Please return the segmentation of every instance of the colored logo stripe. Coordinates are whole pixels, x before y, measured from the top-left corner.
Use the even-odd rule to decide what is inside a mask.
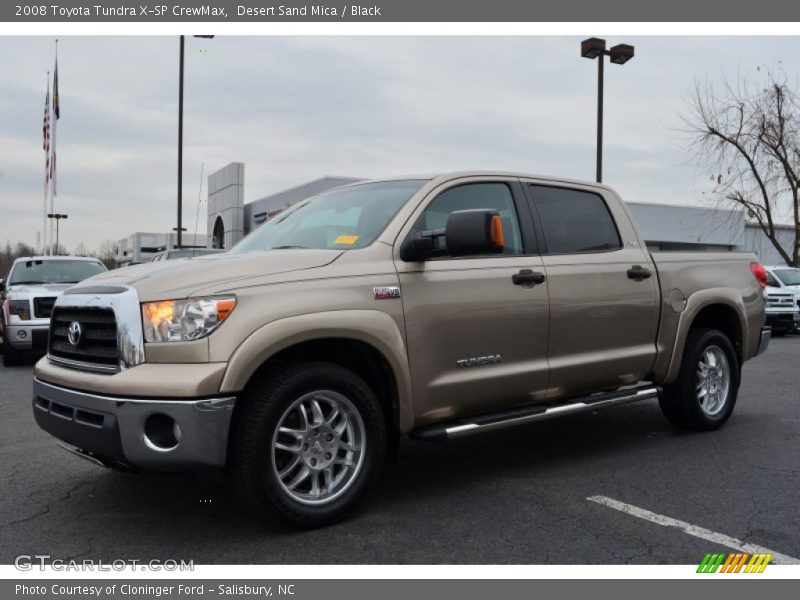
[[[767,566],[773,558],[773,554],[761,553],[752,554],[746,553],[706,553],[696,571],[698,573],[738,573],[763,573]]]

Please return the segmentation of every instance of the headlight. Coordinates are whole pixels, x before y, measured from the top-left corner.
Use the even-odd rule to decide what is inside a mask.
[[[142,304],[142,313],[144,329],[144,337],[146,342],[182,341],[199,339],[213,332],[230,313],[236,305],[236,299],[230,295],[223,297],[197,298],[181,300],[151,302]]]
[[[31,312],[29,300],[6,300],[6,306],[8,314],[17,316],[22,320],[31,320]]]

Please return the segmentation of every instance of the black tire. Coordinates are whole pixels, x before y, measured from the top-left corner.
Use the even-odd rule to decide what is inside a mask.
[[[3,366],[8,367],[17,366],[21,364],[23,360],[23,354],[12,346],[7,339],[4,339],[2,347],[3,349]]]
[[[387,436],[384,414],[374,393],[362,379],[349,370],[334,364],[322,362],[301,362],[276,365],[266,370],[250,385],[239,401],[232,426],[229,447],[228,471],[238,492],[248,504],[259,512],[271,514],[290,525],[303,528],[321,527],[340,520],[358,505],[378,480],[386,452]],[[338,495],[323,503],[313,505],[305,504],[290,495],[276,472],[279,468],[273,455],[273,437],[293,405],[311,392],[336,393],[346,398],[361,418],[358,425],[363,425],[363,448],[359,465],[349,483]],[[298,454],[300,468],[308,467],[307,451]],[[306,447],[301,439],[297,444]]]
[[[664,415],[673,425],[685,429],[699,431],[708,431],[720,428],[732,414],[737,398],[740,381],[740,365],[733,345],[727,336],[717,329],[694,329],[688,334],[678,377],[672,384],[666,386],[659,400],[660,407]],[[727,360],[729,383],[727,390],[717,410],[711,414],[702,407],[698,394],[699,370],[701,359],[708,349],[718,349],[723,352]]]

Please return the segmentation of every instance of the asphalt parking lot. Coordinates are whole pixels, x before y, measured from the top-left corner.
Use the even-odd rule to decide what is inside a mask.
[[[774,338],[768,353],[746,365],[738,404],[730,422],[718,432],[700,434],[677,432],[663,419],[654,401],[434,445],[407,441],[402,444],[399,465],[387,468],[379,488],[361,512],[342,524],[311,532],[296,532],[251,517],[228,495],[221,475],[135,475],[108,471],[70,456],[34,424],[30,405],[31,365],[0,370],[1,433],[0,458],[0,563],[9,564],[20,554],[47,554],[58,559],[184,559],[200,564],[463,563],[515,563],[698,564],[706,552],[731,549],[588,499],[600,496],[796,558],[800,555],[800,337]]]

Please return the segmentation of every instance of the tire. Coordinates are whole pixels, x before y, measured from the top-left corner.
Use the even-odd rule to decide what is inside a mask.
[[[740,366],[732,343],[721,331],[713,329],[693,329],[688,335],[678,376],[672,384],[666,386],[659,400],[660,407],[664,415],[671,423],[679,428],[698,431],[708,431],[717,429],[724,425],[732,413],[737,398],[740,380]],[[701,380],[701,371],[711,371],[710,378]]]
[[[377,481],[384,461],[387,441],[386,423],[380,404],[369,386],[353,372],[334,364],[322,362],[303,362],[278,364],[264,372],[249,386],[237,407],[231,432],[228,467],[235,486],[246,502],[260,512],[271,514],[290,525],[303,528],[319,527],[339,521],[358,505]]]
[[[3,349],[3,365],[6,367],[19,366],[22,362],[23,356],[21,352],[17,350],[11,345],[7,339],[4,339],[2,347]]]

